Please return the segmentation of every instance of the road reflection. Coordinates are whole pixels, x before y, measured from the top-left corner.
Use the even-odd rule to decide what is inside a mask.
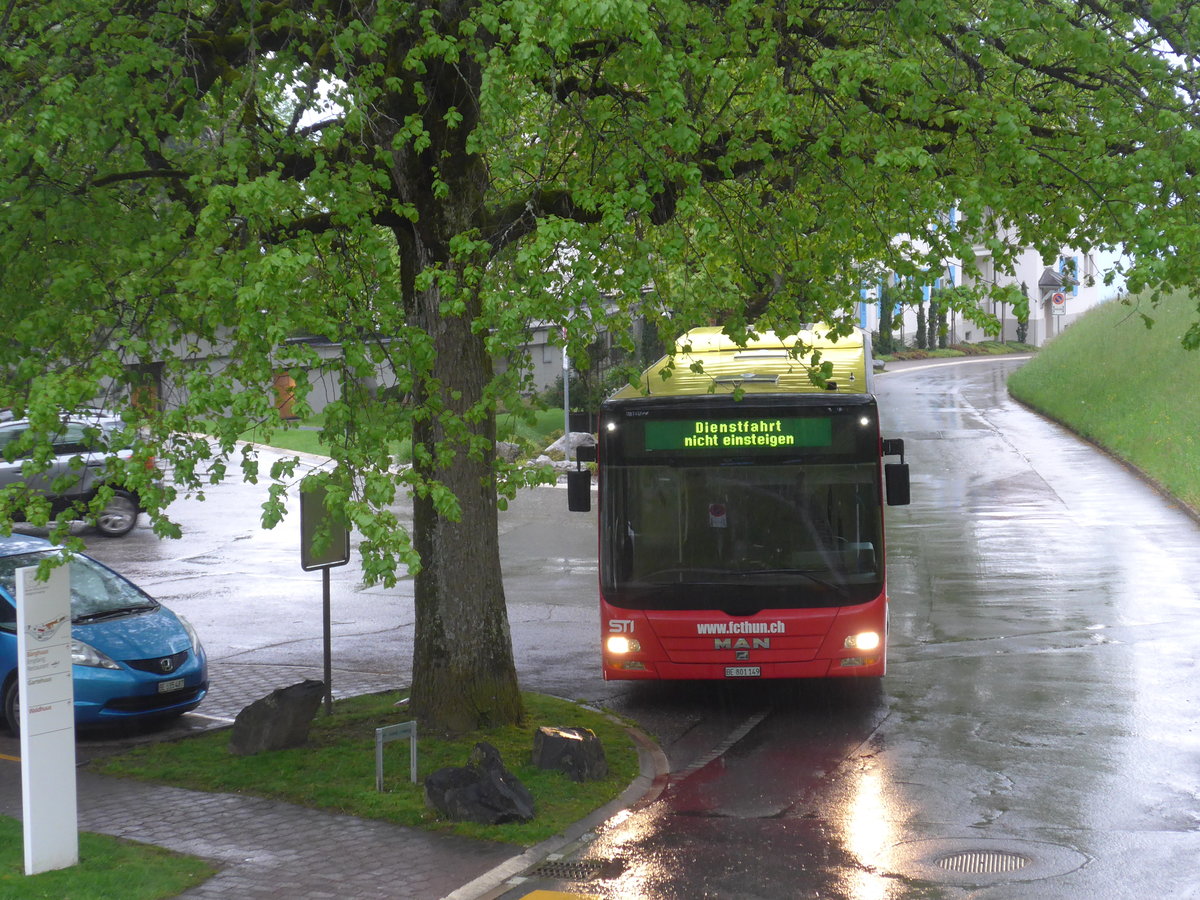
[[[880,862],[897,840],[889,813],[898,803],[888,792],[895,789],[879,761],[874,734],[889,712],[885,697],[861,685],[812,683],[760,685],[731,692],[715,685],[708,690],[713,716],[724,715],[741,700],[746,713],[740,721],[730,720],[730,737],[715,754],[674,773],[658,801],[608,822],[582,856],[600,865],[619,863],[619,873],[587,886],[586,894],[614,898],[766,897],[788,884],[788,896],[846,897],[855,900],[885,900],[893,888]]]
[[[889,870],[889,850],[898,841],[890,813],[892,804],[885,795],[885,788],[891,782],[881,770],[877,762],[872,762],[870,769],[858,772],[851,780],[852,796],[845,811],[841,840],[860,865],[860,869],[850,874],[844,893],[851,900],[888,900],[890,887],[894,887],[894,880],[884,874]]]

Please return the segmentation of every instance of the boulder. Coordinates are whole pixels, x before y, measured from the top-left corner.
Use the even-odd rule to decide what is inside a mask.
[[[529,821],[536,816],[535,803],[527,788],[505,768],[498,750],[490,744],[479,742],[473,749],[467,766],[443,768],[432,773],[425,779],[425,799],[428,806],[447,818],[457,821],[470,821],[489,825]]]
[[[236,717],[229,744],[230,753],[241,756],[256,754],[265,751],[303,746],[307,741],[310,727],[325,694],[325,683],[316,679],[306,681],[276,690],[245,707]]]
[[[550,454],[556,452],[566,455],[567,447],[571,448],[573,457],[576,449],[581,446],[595,446],[597,442],[595,436],[586,432],[571,432],[568,436],[562,436],[545,449],[545,454]]]
[[[576,782],[604,779],[609,773],[603,746],[594,732],[585,728],[561,728],[544,726],[538,729],[534,736],[532,760],[538,768],[560,770]]]

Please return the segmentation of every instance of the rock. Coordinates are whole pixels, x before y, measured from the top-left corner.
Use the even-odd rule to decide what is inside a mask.
[[[515,462],[521,457],[521,446],[515,443],[504,441],[497,441],[496,445],[497,455],[501,460],[511,463]]]
[[[456,821],[471,821],[487,825],[529,821],[535,817],[536,811],[532,796],[524,785],[504,767],[500,754],[492,745],[481,742],[475,745],[466,768],[448,767],[433,772],[425,779],[425,792],[426,804],[443,816]]]
[[[569,446],[573,452],[578,446],[596,446],[596,436],[586,432],[571,432],[569,436]],[[561,453],[565,455],[568,444],[566,436],[558,439],[543,451],[547,454],[555,452]]]
[[[566,458],[564,449],[565,445],[562,438],[554,442],[542,453],[533,460],[532,465],[539,468],[549,466],[559,473],[576,470],[580,466],[580,462],[577,458],[577,449],[582,446],[595,446],[595,438],[591,434],[572,432],[571,439],[572,454],[570,459]]]
[[[230,753],[241,756],[267,751],[303,746],[307,742],[309,729],[325,694],[325,683],[316,679],[306,681],[276,690],[245,707],[236,717],[229,744]]]
[[[532,760],[538,768],[560,770],[576,782],[604,779],[610,773],[602,745],[595,733],[585,728],[570,728],[540,727],[534,736]]]

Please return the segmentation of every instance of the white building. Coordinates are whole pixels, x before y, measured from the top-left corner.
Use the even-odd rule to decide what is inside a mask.
[[[936,289],[959,286],[983,288],[1013,286],[1027,296],[1029,309],[1025,343],[1041,346],[1075,321],[1083,313],[1112,296],[1116,290],[1103,285],[1101,272],[1094,255],[1064,248],[1056,258],[1044,259],[1035,249],[1027,248],[1018,254],[1013,273],[997,272],[991,252],[984,243],[976,243],[974,260],[965,265],[958,261],[948,262],[937,278],[923,288],[925,304]],[[947,344],[972,343],[991,340],[1017,341],[1019,323],[1011,304],[996,299],[982,301],[981,306],[998,319],[999,327],[990,331],[957,312],[948,313]],[[881,314],[878,289],[865,289],[858,310],[859,325],[870,331],[877,331]],[[894,335],[907,346],[916,347],[917,311],[911,306],[896,314]]]

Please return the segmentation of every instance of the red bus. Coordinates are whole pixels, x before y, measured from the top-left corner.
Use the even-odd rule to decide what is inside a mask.
[[[881,440],[876,401],[869,388],[872,371],[869,337],[861,332],[832,341],[809,331],[783,339],[767,333],[742,348],[714,328],[694,330],[680,338],[673,365],[665,358],[644,373],[641,383],[616,392],[599,410],[597,441],[602,658],[604,679],[688,679],[882,677],[886,668],[888,619],[882,506],[909,503],[908,473],[901,442]],[[590,507],[586,470],[572,473],[571,509]],[[826,379],[811,380],[805,360],[813,347],[833,369]],[[883,455],[900,454],[901,462],[883,465]]]

